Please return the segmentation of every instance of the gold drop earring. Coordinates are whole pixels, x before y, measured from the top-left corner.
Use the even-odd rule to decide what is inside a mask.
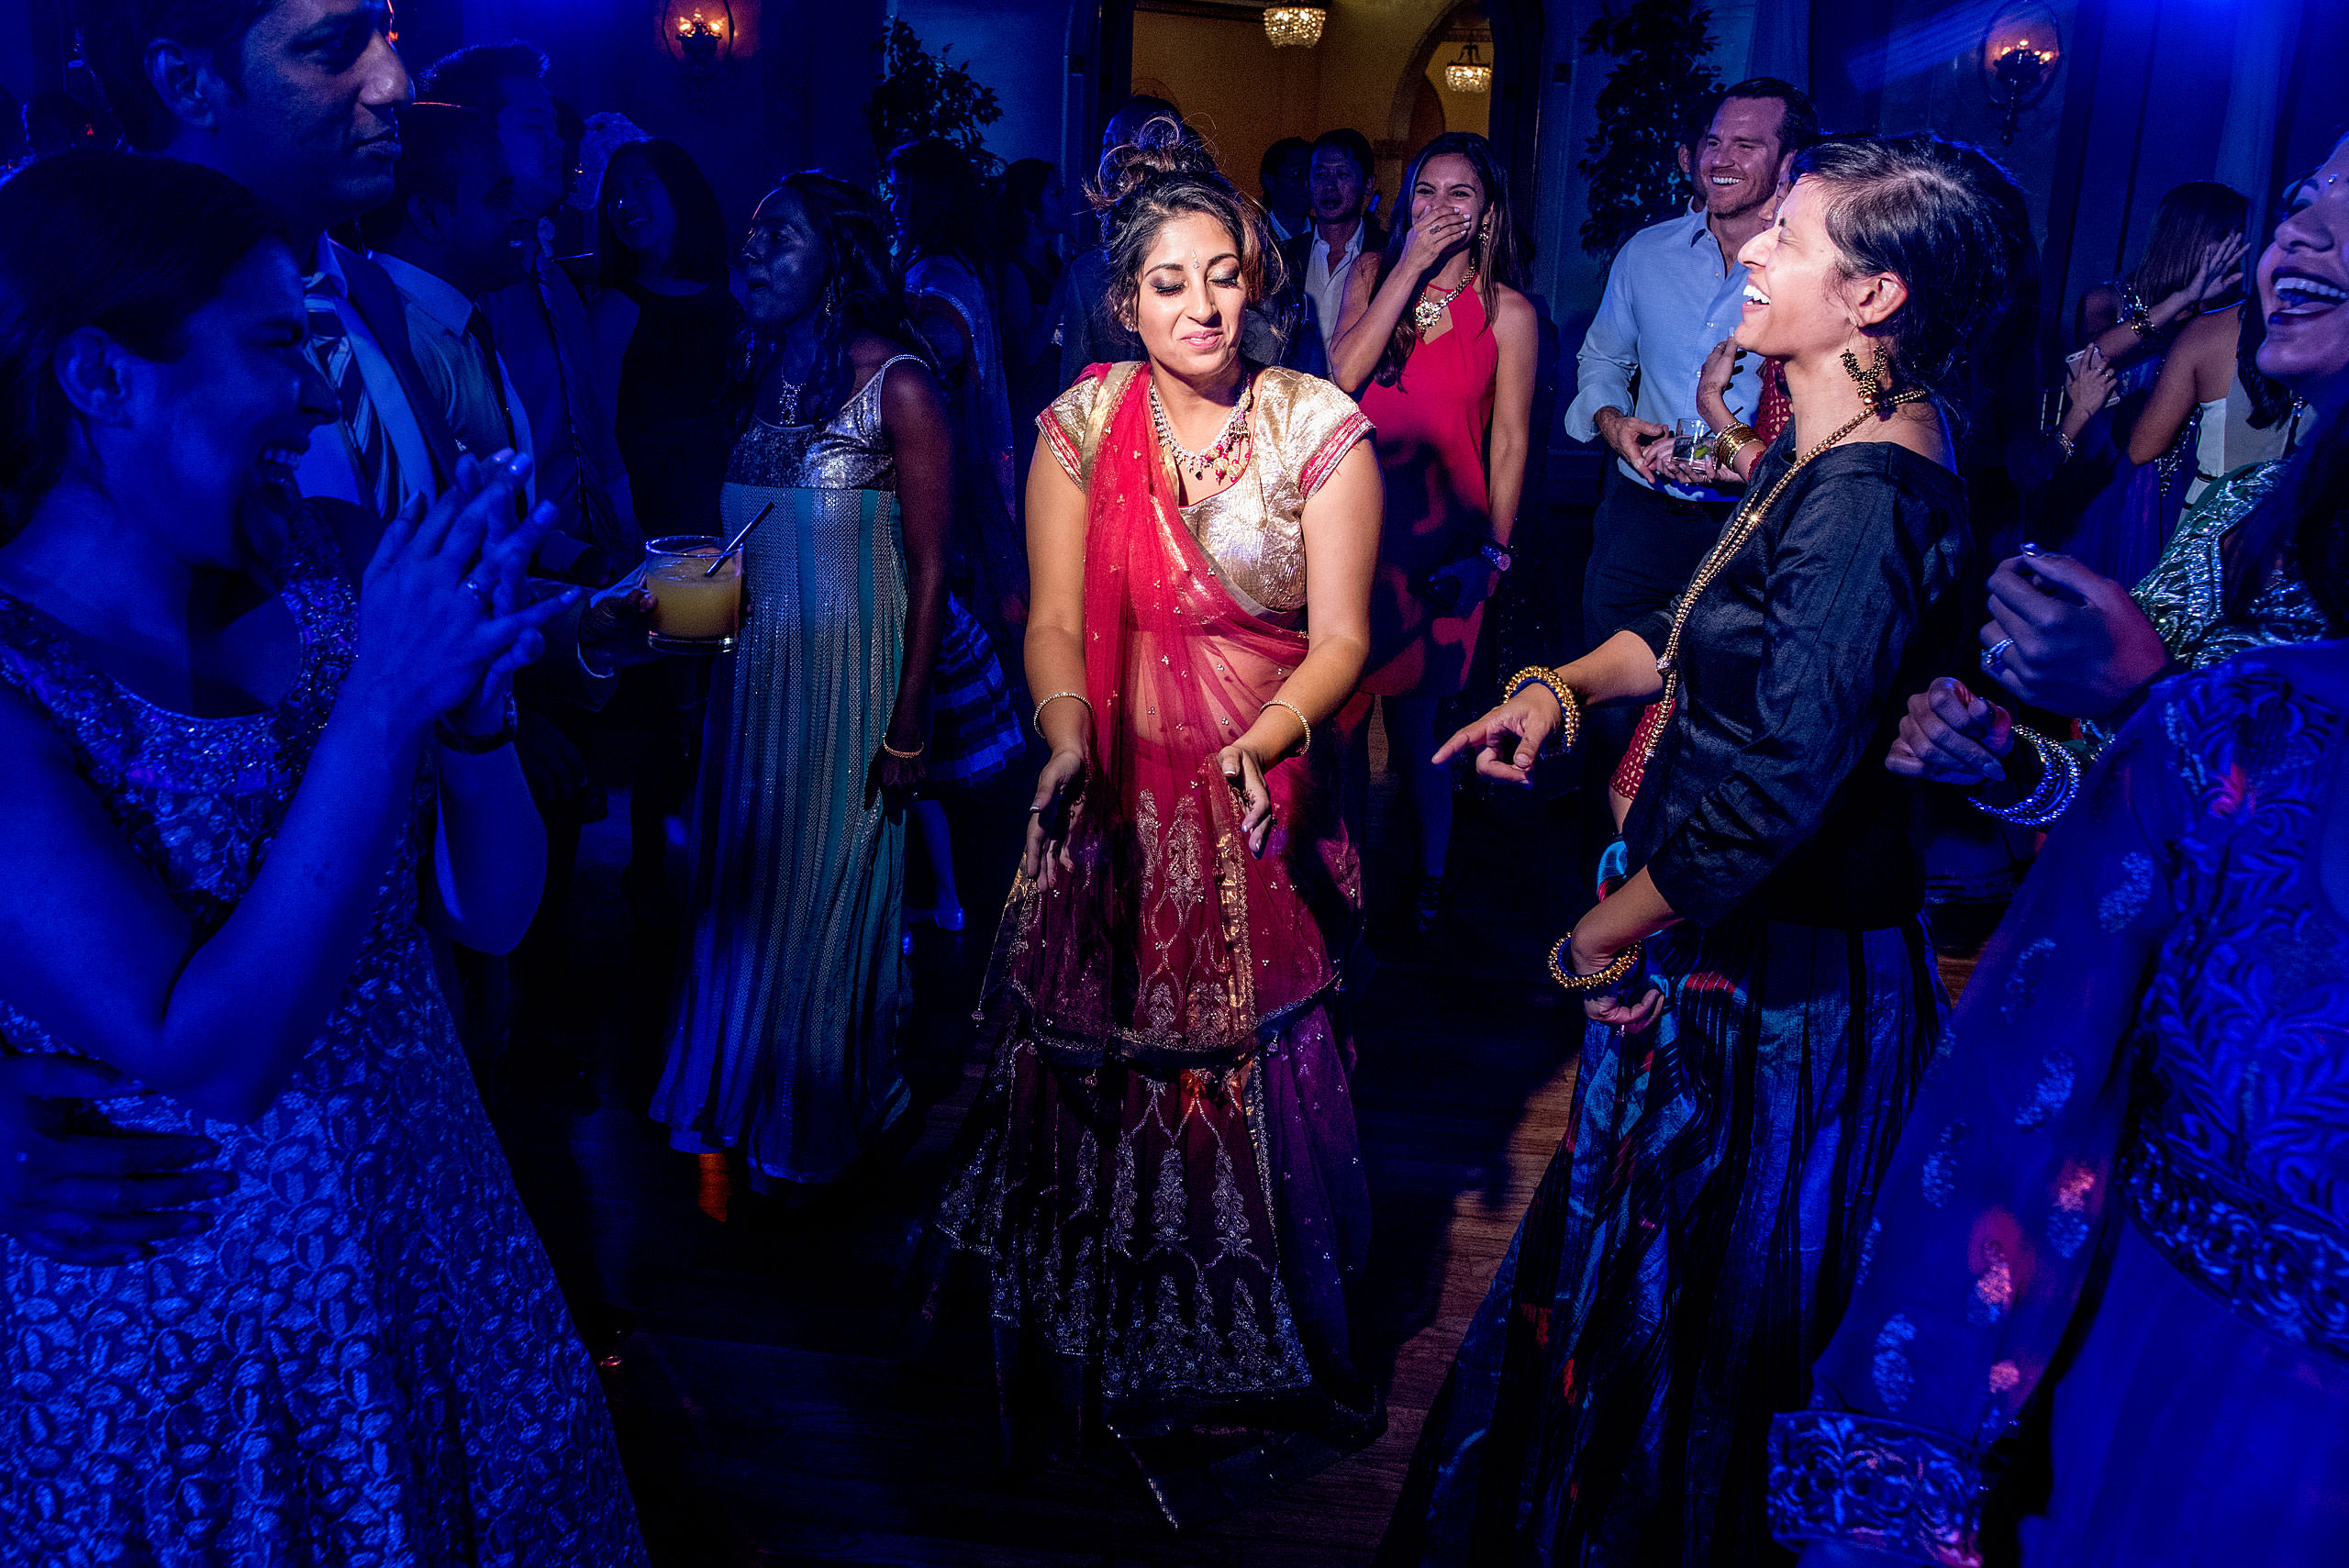
[[[1857,384],[1863,403],[1873,412],[1880,415],[1887,411],[1890,404],[1887,384],[1889,359],[1888,347],[1882,339],[1875,341],[1871,365],[1864,372],[1851,349],[1842,350],[1841,357],[1845,373]]]

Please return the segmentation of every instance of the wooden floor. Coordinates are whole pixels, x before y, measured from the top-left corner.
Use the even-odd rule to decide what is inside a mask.
[[[1160,1519],[1137,1479],[1114,1464],[1068,1466],[1011,1482],[996,1473],[992,1405],[974,1355],[960,1377],[916,1376],[900,1361],[904,1269],[978,1072],[967,1017],[986,939],[979,913],[1008,882],[1009,840],[984,824],[1019,821],[1027,781],[1007,780],[998,800],[972,803],[957,838],[973,929],[957,940],[925,934],[915,955],[921,998],[910,1070],[926,1108],[923,1137],[896,1168],[864,1180],[846,1203],[793,1213],[759,1202],[721,1226],[696,1207],[696,1165],[643,1116],[658,1069],[666,993],[663,945],[635,931],[618,890],[625,811],[588,829],[574,906],[581,997],[597,1026],[596,1111],[508,1098],[495,1111],[528,1199],[574,1302],[607,1301],[634,1316],[617,1369],[606,1374],[653,1561],[678,1568],[749,1563],[960,1564],[1069,1568],[1133,1564],[1349,1565],[1369,1561],[1423,1418],[1463,1329],[1563,1129],[1572,1089],[1567,1016],[1539,955],[1576,910],[1572,891],[1542,872],[1576,860],[1561,812],[1516,795],[1494,806],[1467,798],[1455,834],[1451,929],[1432,944],[1387,941],[1354,994],[1355,1096],[1377,1228],[1358,1307],[1357,1353],[1389,1382],[1389,1430],[1376,1444],[1286,1494],[1213,1527],[1178,1536]]]
[[[619,891],[625,810],[588,830],[574,904],[580,996],[596,1027],[596,1110],[503,1097],[495,1119],[573,1304],[608,1302],[635,1318],[606,1380],[653,1562],[669,1568],[787,1563],[959,1564],[1015,1568],[1197,1564],[1341,1568],[1367,1562],[1457,1340],[1565,1126],[1572,1089],[1568,1009],[1542,970],[1542,951],[1578,914],[1585,852],[1564,806],[1466,791],[1455,829],[1448,928],[1438,941],[1375,941],[1369,974],[1354,985],[1355,1096],[1376,1230],[1358,1303],[1357,1354],[1387,1382],[1390,1426],[1379,1442],[1286,1493],[1215,1526],[1177,1536],[1160,1519],[1137,1479],[1116,1464],[1073,1465],[1009,1482],[996,1472],[993,1409],[975,1351],[957,1376],[915,1375],[901,1360],[906,1263],[979,1070],[967,1018],[987,939],[984,907],[1006,884],[1029,777],[1016,776],[958,812],[958,854],[974,925],[960,940],[925,934],[915,953],[919,997],[908,1068],[925,1108],[921,1139],[897,1166],[863,1180],[844,1202],[793,1212],[753,1199],[721,1226],[696,1207],[697,1169],[644,1115],[660,1063],[669,944],[637,932]]]

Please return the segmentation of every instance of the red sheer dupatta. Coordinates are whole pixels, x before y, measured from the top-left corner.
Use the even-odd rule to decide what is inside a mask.
[[[1216,764],[1219,751],[1245,732],[1308,651],[1307,636],[1252,615],[1236,602],[1182,520],[1153,430],[1139,366],[1106,372],[1106,422],[1089,471],[1084,607],[1087,691],[1093,706],[1094,764],[1067,832],[1074,870],[1046,886],[1016,881],[988,986],[987,1012],[1024,1011],[1048,1055],[1076,1065],[1119,1058],[1168,1068],[1232,1064],[1321,999],[1336,979],[1335,950],[1351,943],[1359,906],[1359,870],[1338,817],[1330,747],[1276,763],[1267,775],[1276,819],[1264,854],[1252,855],[1239,828],[1244,804]],[[1275,461],[1260,441],[1251,462]]]

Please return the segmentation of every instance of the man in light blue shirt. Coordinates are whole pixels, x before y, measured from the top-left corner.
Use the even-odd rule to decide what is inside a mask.
[[[1733,495],[1679,484],[1657,471],[1670,456],[1675,421],[1697,417],[1697,380],[1708,352],[1734,331],[1740,321],[1747,272],[1735,258],[1767,222],[1779,183],[1791,157],[1817,137],[1817,112],[1800,90],[1773,78],[1754,78],[1727,89],[1696,144],[1693,174],[1701,208],[1649,227],[1627,240],[1613,263],[1602,302],[1578,355],[1578,391],[1564,417],[1567,433],[1579,440],[1602,439],[1618,457],[1596,517],[1584,595],[1586,642],[1592,648],[1679,592],[1719,532]],[[1758,362],[1747,362],[1732,379],[1727,401],[1749,418],[1758,400]]]

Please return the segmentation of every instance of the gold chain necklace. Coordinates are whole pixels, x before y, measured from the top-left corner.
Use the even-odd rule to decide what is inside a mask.
[[[1478,274],[1473,264],[1462,283],[1438,299],[1430,301],[1426,296],[1424,284],[1422,295],[1414,306],[1414,317],[1417,327],[1422,334],[1433,330],[1454,300],[1476,282]]]
[[[1675,707],[1678,684],[1678,652],[1684,633],[1697,602],[1759,528],[1770,507],[1808,464],[1843,439],[1872,417],[1888,414],[1892,407],[1922,399],[1927,394],[1921,388],[1911,388],[1871,403],[1836,431],[1799,456],[1757,502],[1750,497],[1735,514],[1679,597],[1663,653],[1656,660],[1656,670],[1666,679],[1660,703],[1667,718]],[[1667,726],[1660,722],[1651,728],[1642,755],[1642,763],[1651,759]]]

